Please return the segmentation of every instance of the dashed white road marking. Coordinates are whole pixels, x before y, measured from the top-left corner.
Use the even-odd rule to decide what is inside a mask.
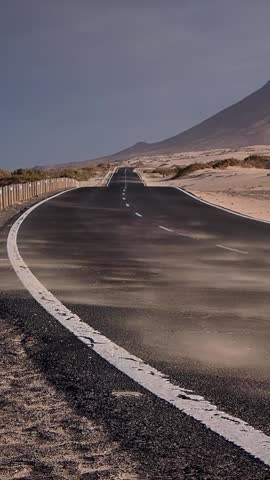
[[[191,240],[197,241],[201,239],[198,236],[190,234],[177,231],[176,230],[175,234],[181,237],[188,238],[193,239]]]
[[[215,245],[219,248],[231,251],[242,254],[248,254],[248,251],[241,250],[230,247],[225,246],[220,244]]]
[[[160,225],[159,228],[169,232],[174,232],[174,230],[168,228]]]
[[[130,204],[126,203],[126,207],[130,207]]]
[[[159,225],[159,228],[166,231],[173,233],[176,233],[177,235],[185,237],[195,239],[199,239],[194,236],[188,234],[178,233],[180,232],[175,232],[175,230]],[[216,247],[231,251],[241,254],[248,254],[248,251],[246,251],[225,246],[220,244],[216,244]]]
[[[107,361],[147,390],[159,398],[164,400],[182,412],[197,420],[213,431],[260,460],[270,467],[270,437],[238,418],[230,415],[220,410],[214,405],[192,391],[180,387],[172,382],[163,374],[116,344],[84,322],[80,318],[61,303],[33,274],[24,261],[20,254],[17,243],[18,233],[21,225],[31,212],[46,202],[65,193],[61,192],[36,204],[21,215],[11,228],[8,236],[7,247],[9,259],[13,268],[21,282],[33,297],[47,312],[72,333],[81,341]]]
[[[140,213],[136,212],[135,211],[135,215],[139,217],[143,217]]]

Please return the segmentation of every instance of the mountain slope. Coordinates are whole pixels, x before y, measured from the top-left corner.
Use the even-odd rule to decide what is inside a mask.
[[[120,160],[126,156],[125,158],[130,158],[139,154],[150,154],[150,155],[166,153],[172,153],[196,150],[203,150],[223,148],[235,148],[253,145],[270,144],[270,80],[261,88],[238,102],[214,115],[195,126],[173,137],[154,143],[141,143],[112,156],[106,157],[107,161]]]
[[[110,163],[116,161],[120,161],[137,156],[145,153],[151,144],[148,144],[144,142],[139,142],[134,145],[118,152],[110,155],[81,161],[77,161],[52,165],[42,166],[35,166],[34,168],[38,169],[59,168],[65,168],[67,167],[72,168],[93,166],[100,163]]]
[[[223,110],[192,128],[181,133],[175,136],[151,145],[155,151],[175,151],[198,150],[228,147],[237,147],[251,145],[270,144],[270,81],[260,89],[233,105]]]
[[[101,162],[103,163],[126,160],[135,156],[174,153],[189,151],[216,149],[221,148],[235,148],[253,145],[270,144],[270,80],[263,87],[231,106],[221,111],[195,126],[173,137],[154,143],[150,143],[140,142],[126,149],[111,155],[81,162],[74,162],[69,166],[86,166]],[[62,164],[56,167],[67,166]]]

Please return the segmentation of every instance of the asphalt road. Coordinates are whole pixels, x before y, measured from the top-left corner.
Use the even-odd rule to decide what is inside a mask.
[[[269,321],[269,251],[270,225],[242,218],[203,204],[176,189],[163,187],[147,188],[131,169],[121,168],[113,176],[108,187],[77,189],[50,200],[33,211],[24,221],[19,231],[18,246],[24,261],[41,283],[75,314],[118,345],[166,375],[170,381],[203,397],[223,411],[246,422],[259,431],[270,436],[269,411],[270,326]],[[141,478],[162,479],[270,479],[270,467],[184,413],[147,391],[89,349],[48,314],[21,285],[7,261],[5,247],[9,225],[0,234],[2,250],[0,287],[1,291],[0,316],[17,322],[39,341],[40,348],[31,353],[53,383],[65,393],[74,408],[85,415],[94,415],[105,424],[112,437],[121,443],[141,463]],[[140,392],[142,395],[115,395],[111,392]]]

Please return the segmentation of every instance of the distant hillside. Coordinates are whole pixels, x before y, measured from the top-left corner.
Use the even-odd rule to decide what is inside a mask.
[[[76,162],[65,163],[61,164],[46,166],[39,166],[33,167],[38,169],[59,168],[67,168],[65,167],[74,168],[83,167],[94,166],[98,164],[105,164],[110,163],[116,161],[121,161],[144,153],[147,149],[148,145],[152,145],[144,142],[140,142],[132,146],[114,154],[107,156],[90,159],[84,161]]]
[[[261,88],[237,103],[221,111],[195,126],[175,136],[156,143],[148,143],[140,142],[126,149],[112,155],[82,162],[69,164],[72,166],[87,166],[96,163],[107,163],[125,160],[137,156],[145,154],[152,155],[166,153],[175,153],[195,150],[203,150],[223,148],[235,148],[253,145],[270,144],[270,81]],[[62,167],[66,165],[57,165],[57,167]]]
[[[237,103],[225,109],[190,129],[183,132],[175,136],[151,145],[156,152],[182,151],[195,150],[203,150],[219,148],[237,148],[242,146],[266,144],[270,144],[270,81],[261,88]]]

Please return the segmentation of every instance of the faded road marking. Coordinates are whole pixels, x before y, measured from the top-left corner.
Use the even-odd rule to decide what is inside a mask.
[[[169,232],[174,232],[174,230],[168,228],[163,226],[159,226],[159,228]]]
[[[248,254],[248,251],[241,250],[229,247],[219,244],[215,245],[219,248],[220,248],[231,251],[242,254]]]

